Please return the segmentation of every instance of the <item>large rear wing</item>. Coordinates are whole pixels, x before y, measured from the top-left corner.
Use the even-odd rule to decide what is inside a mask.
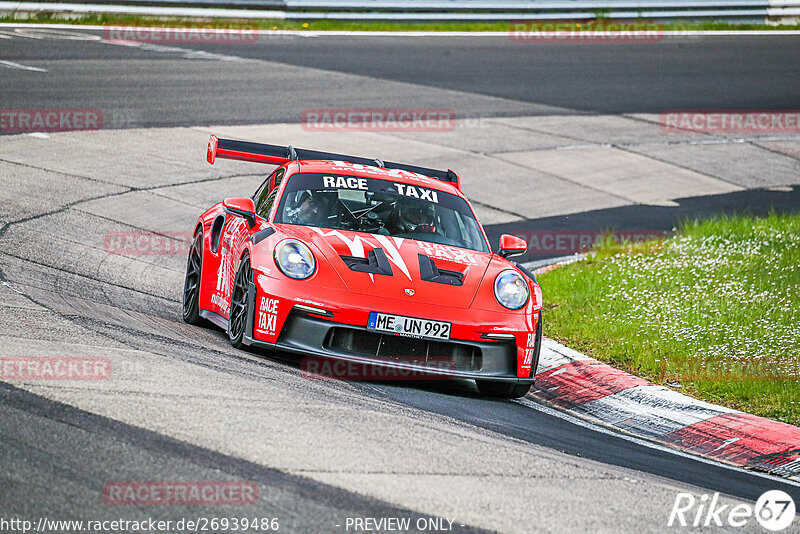
[[[295,160],[331,160],[391,169],[398,169],[412,172],[454,184],[456,187],[460,187],[460,178],[455,172],[449,169],[445,171],[411,165],[383,161],[379,159],[373,159],[297,148],[233,140],[219,138],[212,134],[208,146],[207,159],[210,164],[214,164],[217,157],[222,158],[278,165]]]

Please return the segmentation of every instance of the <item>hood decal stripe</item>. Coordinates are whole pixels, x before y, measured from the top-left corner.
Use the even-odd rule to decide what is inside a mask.
[[[403,241],[402,238],[395,238],[395,243],[398,243],[396,248],[386,235],[374,235],[375,239],[382,245],[387,253],[389,260],[402,271],[409,280],[413,281],[407,265],[406,264],[398,250]]]

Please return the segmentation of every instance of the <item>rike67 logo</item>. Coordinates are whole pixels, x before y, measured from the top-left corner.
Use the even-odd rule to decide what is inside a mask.
[[[785,530],[791,525],[795,517],[796,511],[795,504],[791,496],[780,490],[770,490],[760,496],[754,507],[749,504],[721,504],[718,493],[714,493],[710,499],[708,495],[703,495],[699,497],[689,493],[679,493],[674,504],[668,520],[668,526],[699,527],[743,527],[751,523],[753,517],[765,529],[776,532]]]

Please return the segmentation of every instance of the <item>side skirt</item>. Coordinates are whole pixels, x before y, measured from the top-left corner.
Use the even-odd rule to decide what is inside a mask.
[[[228,324],[228,320],[223,317],[215,312],[199,309],[199,316],[211,322],[223,330],[227,331]]]

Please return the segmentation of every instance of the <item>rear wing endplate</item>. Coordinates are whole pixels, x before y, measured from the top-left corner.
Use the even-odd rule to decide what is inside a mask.
[[[454,184],[456,187],[460,187],[460,178],[455,172],[449,169],[445,171],[393,162],[384,162],[379,159],[375,159],[296,148],[289,146],[281,146],[225,139],[212,135],[208,143],[207,161],[213,165],[217,157],[221,158],[278,165],[295,160],[331,160],[391,169],[397,169],[412,172]]]

